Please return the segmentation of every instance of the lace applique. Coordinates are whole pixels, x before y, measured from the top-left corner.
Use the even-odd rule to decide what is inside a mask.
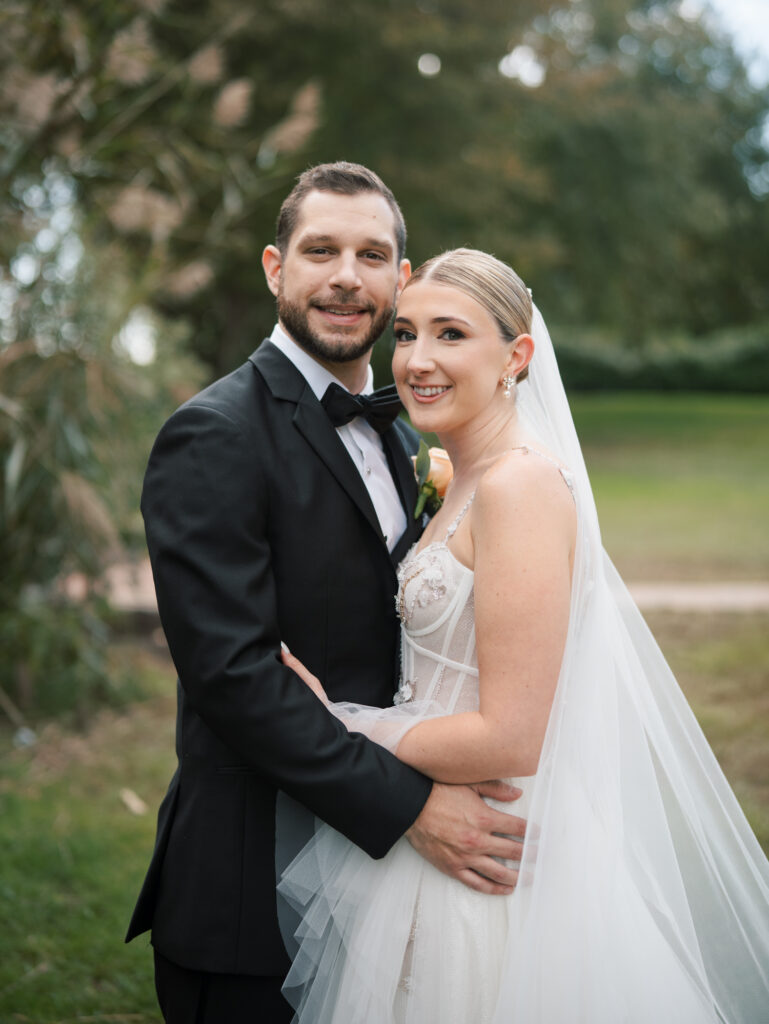
[[[400,705],[413,700],[415,688],[418,680],[402,680],[394,696],[393,701],[394,705]]]
[[[417,605],[423,609],[430,603],[446,596],[447,588],[444,571],[436,554],[429,546],[418,554],[416,558],[405,562],[399,573],[399,587],[396,599],[396,610],[401,622],[406,623]],[[407,589],[413,581],[419,581],[415,592],[407,603]]]
[[[424,608],[432,602],[444,598],[447,593],[447,584],[439,550],[448,547],[448,542],[452,537],[471,505],[476,493],[473,490],[464,506],[449,527],[443,540],[434,542],[403,562],[397,573],[399,585],[396,601],[396,611],[402,623],[406,625],[416,606]],[[420,584],[408,605],[405,592],[410,583],[420,578]]]

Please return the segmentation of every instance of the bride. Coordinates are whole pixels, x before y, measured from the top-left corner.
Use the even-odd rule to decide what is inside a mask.
[[[395,706],[384,710],[349,704],[329,705],[351,730],[364,732],[409,764],[444,784],[507,778],[524,791],[515,811],[529,820],[516,889],[512,896],[486,896],[437,871],[404,839],[376,862],[325,824],[286,872],[278,889],[301,913],[300,947],[284,989],[301,1022],[344,1024],[664,1024],[754,1024],[769,1020],[769,866],[666,663],[601,545],[593,497],[546,327],[518,275],[491,255],[460,248],[429,260],[410,277],[399,299],[393,372],[402,400],[416,428],[438,434],[454,465],[454,477],[444,503],[400,568],[397,607],[402,623],[402,676]],[[286,653],[283,658],[325,700],[320,682]]]

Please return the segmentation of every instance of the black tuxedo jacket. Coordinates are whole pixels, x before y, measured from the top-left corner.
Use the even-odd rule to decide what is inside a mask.
[[[303,683],[278,660],[281,639],[322,681],[330,698],[384,706],[391,703],[397,676],[398,626],[394,608],[397,563],[420,532],[412,514],[417,494],[408,451],[415,449],[415,434],[397,420],[382,439],[410,523],[394,552],[389,553],[367,491],[342,442],[302,375],[276,347],[266,341],[247,363],[182,406],[163,427],[153,449],[145,478],[142,506],[161,619],[178,674],[177,769],[159,813],[155,852],[128,931],[127,941],[151,927],[153,945],[168,958],[186,967],[224,973],[279,974],[289,966],[277,924],[275,889],[275,802],[278,789],[295,798],[374,857],[381,857],[414,821],[429,794],[431,782],[361,735],[347,732]]]

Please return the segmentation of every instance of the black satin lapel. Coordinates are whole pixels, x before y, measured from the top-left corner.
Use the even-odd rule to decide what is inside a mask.
[[[344,445],[320,404],[308,386],[297,406],[294,418],[294,423],[366,518],[380,539],[385,543],[377,515],[370,497],[361,477]]]
[[[414,514],[418,493],[413,463],[405,450],[397,429],[393,426],[382,434],[382,438],[387,460],[405,512],[407,521],[406,529],[391,553],[392,562],[397,565],[411,546],[420,537],[422,530],[421,520],[414,520]]]
[[[408,517],[412,517],[417,498],[417,490],[415,474],[413,464],[406,452],[396,428],[392,426],[381,435],[388,463],[402,503]]]
[[[268,338],[259,347],[248,359],[261,374],[271,391],[276,398],[298,402],[304,393],[307,383],[304,377],[294,365]]]
[[[389,553],[393,566],[396,570],[414,544],[418,541],[423,529],[420,516],[420,521],[416,522],[412,519],[393,550]]]

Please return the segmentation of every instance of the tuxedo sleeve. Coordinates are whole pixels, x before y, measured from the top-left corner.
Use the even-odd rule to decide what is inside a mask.
[[[348,732],[293,672],[280,663],[276,597],[267,532],[269,493],[261,474],[252,438],[245,437],[239,425],[217,409],[195,403],[181,408],[165,425],[154,446],[145,478],[142,507],[161,620],[187,702],[219,740],[241,759],[374,857],[382,856],[417,818],[433,783],[360,734]]]

